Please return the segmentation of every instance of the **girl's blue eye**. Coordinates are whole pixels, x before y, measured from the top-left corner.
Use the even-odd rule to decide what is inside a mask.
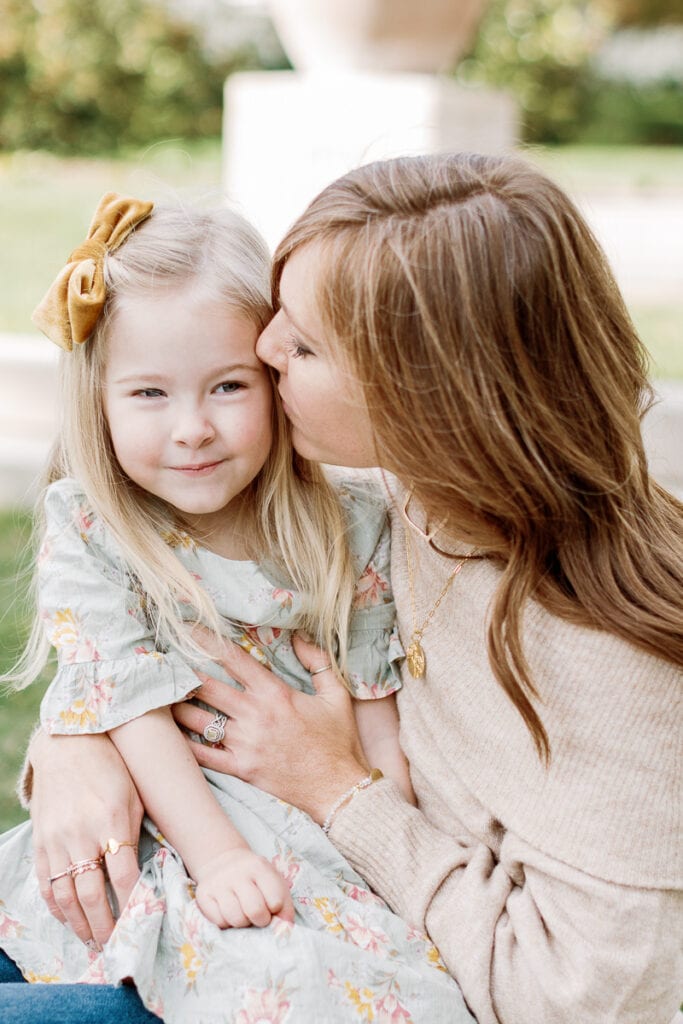
[[[156,388],[143,388],[135,391],[133,396],[148,397],[152,398],[165,396],[163,390]]]
[[[242,383],[234,381],[229,381],[220,383],[215,389],[217,393],[227,394],[234,393],[244,387]]]

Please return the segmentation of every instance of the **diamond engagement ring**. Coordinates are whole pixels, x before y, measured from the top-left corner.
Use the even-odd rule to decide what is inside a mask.
[[[219,743],[224,739],[225,733],[225,724],[228,720],[226,715],[222,714],[217,714],[206,726],[203,731],[203,737],[209,743]]]

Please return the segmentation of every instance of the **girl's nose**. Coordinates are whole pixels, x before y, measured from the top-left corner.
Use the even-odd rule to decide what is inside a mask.
[[[281,373],[285,371],[287,360],[282,331],[279,325],[281,314],[278,313],[263,330],[257,342],[256,349],[256,354],[261,361],[268,364]]]
[[[215,438],[216,432],[210,419],[198,409],[184,411],[178,418],[175,423],[172,434],[172,438],[175,443],[192,448],[199,448],[208,443]]]

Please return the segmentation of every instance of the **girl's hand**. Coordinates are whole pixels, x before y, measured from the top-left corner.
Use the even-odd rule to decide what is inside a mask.
[[[294,923],[294,909],[289,889],[285,880],[265,858],[258,855],[248,848],[238,847],[222,853],[203,866],[198,878],[196,892],[197,904],[206,917],[220,928],[264,927],[270,924],[272,917],[276,915],[289,922]]]
[[[65,876],[50,884],[49,877],[62,873],[71,863],[99,857],[109,839],[138,842],[143,812],[142,805],[126,768],[110,739],[105,735],[49,736],[40,730],[32,740],[30,758],[33,769],[33,788],[30,808],[32,820],[36,872],[42,894],[52,914],[59,920],[68,924],[83,942],[93,941],[100,946],[107,940],[114,926],[112,911],[105,891],[105,870],[90,870],[74,877]],[[134,847],[121,846],[117,853],[106,855],[106,869],[120,909],[126,903],[140,873]]]
[[[202,685],[196,695],[203,701],[228,716],[224,739],[214,747],[188,740],[199,764],[222,773],[234,775],[304,810],[318,823],[322,823],[336,800],[367,773],[368,768],[359,739],[349,693],[331,670],[315,674],[316,695],[304,694],[288,686],[236,644],[224,643],[218,653],[212,643],[209,654],[245,689],[238,690],[198,672]],[[212,714],[184,702],[174,707],[174,715],[181,726],[200,734],[212,718]],[[295,651],[303,665],[311,671],[324,666],[328,660],[325,654],[313,645],[297,637],[293,641]]]

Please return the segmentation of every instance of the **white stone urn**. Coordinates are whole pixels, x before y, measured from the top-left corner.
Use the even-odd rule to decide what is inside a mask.
[[[448,70],[467,49],[473,39],[481,17],[488,5],[488,0],[268,0],[273,22],[288,56],[296,68],[307,71],[349,70],[415,72],[436,72]]]

